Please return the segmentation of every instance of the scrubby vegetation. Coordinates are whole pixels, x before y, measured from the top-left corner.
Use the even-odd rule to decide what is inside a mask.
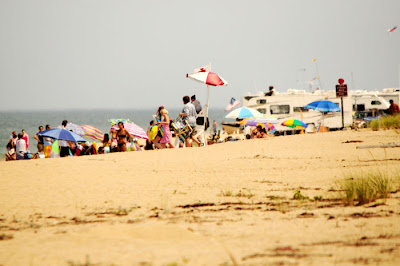
[[[389,116],[383,117],[379,119],[372,120],[370,123],[370,127],[374,130],[387,129],[400,129],[400,115],[395,115],[397,116]]]

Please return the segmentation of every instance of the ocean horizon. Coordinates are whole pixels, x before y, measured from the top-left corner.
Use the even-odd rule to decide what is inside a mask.
[[[24,128],[30,139],[30,144],[28,150],[32,153],[37,153],[37,140],[34,139],[34,135],[38,132],[38,127],[49,124],[53,128],[58,127],[64,119],[72,123],[79,125],[91,125],[99,129],[104,133],[109,133],[110,129],[110,124],[108,120],[114,118],[121,118],[128,119],[141,127],[146,131],[153,116],[156,112],[156,109],[130,109],[77,109],[39,110],[32,110],[0,111],[0,161],[5,160],[6,146],[13,130],[20,133]],[[226,113],[222,108],[209,109],[209,121],[216,120],[220,129],[221,127],[220,123],[224,120]],[[183,108],[168,109],[170,118],[175,119]],[[84,138],[91,142],[94,141],[89,138]],[[230,119],[225,119],[225,121],[230,121]]]

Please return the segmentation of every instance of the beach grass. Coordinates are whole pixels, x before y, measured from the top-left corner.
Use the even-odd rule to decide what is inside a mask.
[[[373,120],[370,122],[370,126],[372,130],[376,131],[382,129],[400,129],[400,115],[395,115],[397,116],[388,116]]]
[[[378,199],[382,199],[389,198],[391,193],[399,183],[400,178],[397,173],[395,176],[391,175],[388,171],[375,170],[370,172],[361,172],[349,174],[343,180],[338,183],[343,193],[342,197],[348,205],[361,205],[369,203],[374,201]]]

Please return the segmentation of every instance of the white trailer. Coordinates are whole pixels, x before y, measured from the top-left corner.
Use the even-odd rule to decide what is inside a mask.
[[[296,119],[300,120],[308,125],[306,132],[313,132],[314,129],[322,125],[332,130],[343,128],[352,124],[352,101],[351,97],[343,97],[343,107],[341,104],[341,99],[336,97],[335,92],[324,92],[320,91],[315,93],[306,93],[305,91],[297,90],[288,90],[288,92],[274,95],[272,96],[258,95],[248,95],[243,97],[243,106],[249,107],[253,108],[266,115],[273,115],[279,120],[275,127],[278,132],[292,131],[293,129],[281,125],[281,123],[289,119]],[[310,103],[319,100],[328,100],[338,104],[341,109],[343,109],[343,121],[342,121],[342,112],[324,114],[315,110],[305,109],[304,106]]]

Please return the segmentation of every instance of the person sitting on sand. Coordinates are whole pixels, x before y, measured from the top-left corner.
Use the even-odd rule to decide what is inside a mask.
[[[16,156],[15,149],[14,150],[13,146],[11,142],[9,142],[6,147],[7,149],[7,153],[5,154],[6,158],[6,161],[15,160],[16,160]]]
[[[104,152],[102,153],[110,153],[111,151],[111,140],[109,138],[109,134],[105,133],[103,137],[102,145],[103,149]]]
[[[252,126],[250,129],[250,138],[252,139],[257,138],[258,132],[258,130],[256,126]]]
[[[257,138],[266,138],[267,136],[267,132],[265,126],[266,125],[260,124],[258,124],[257,127]]]
[[[133,138],[129,132],[125,129],[123,124],[122,122],[118,122],[118,125],[119,129],[117,132],[118,150],[118,152],[123,152],[127,151],[127,146],[126,144]]]
[[[9,142],[11,142],[13,148],[15,149],[16,143],[17,139],[18,141],[18,135],[17,137],[16,131],[12,131],[11,138],[10,136]]]
[[[26,143],[24,139],[23,138],[23,134],[21,133],[19,134],[18,135],[18,139],[16,143],[16,160],[19,160],[24,159],[25,154],[27,151],[26,147]]]

